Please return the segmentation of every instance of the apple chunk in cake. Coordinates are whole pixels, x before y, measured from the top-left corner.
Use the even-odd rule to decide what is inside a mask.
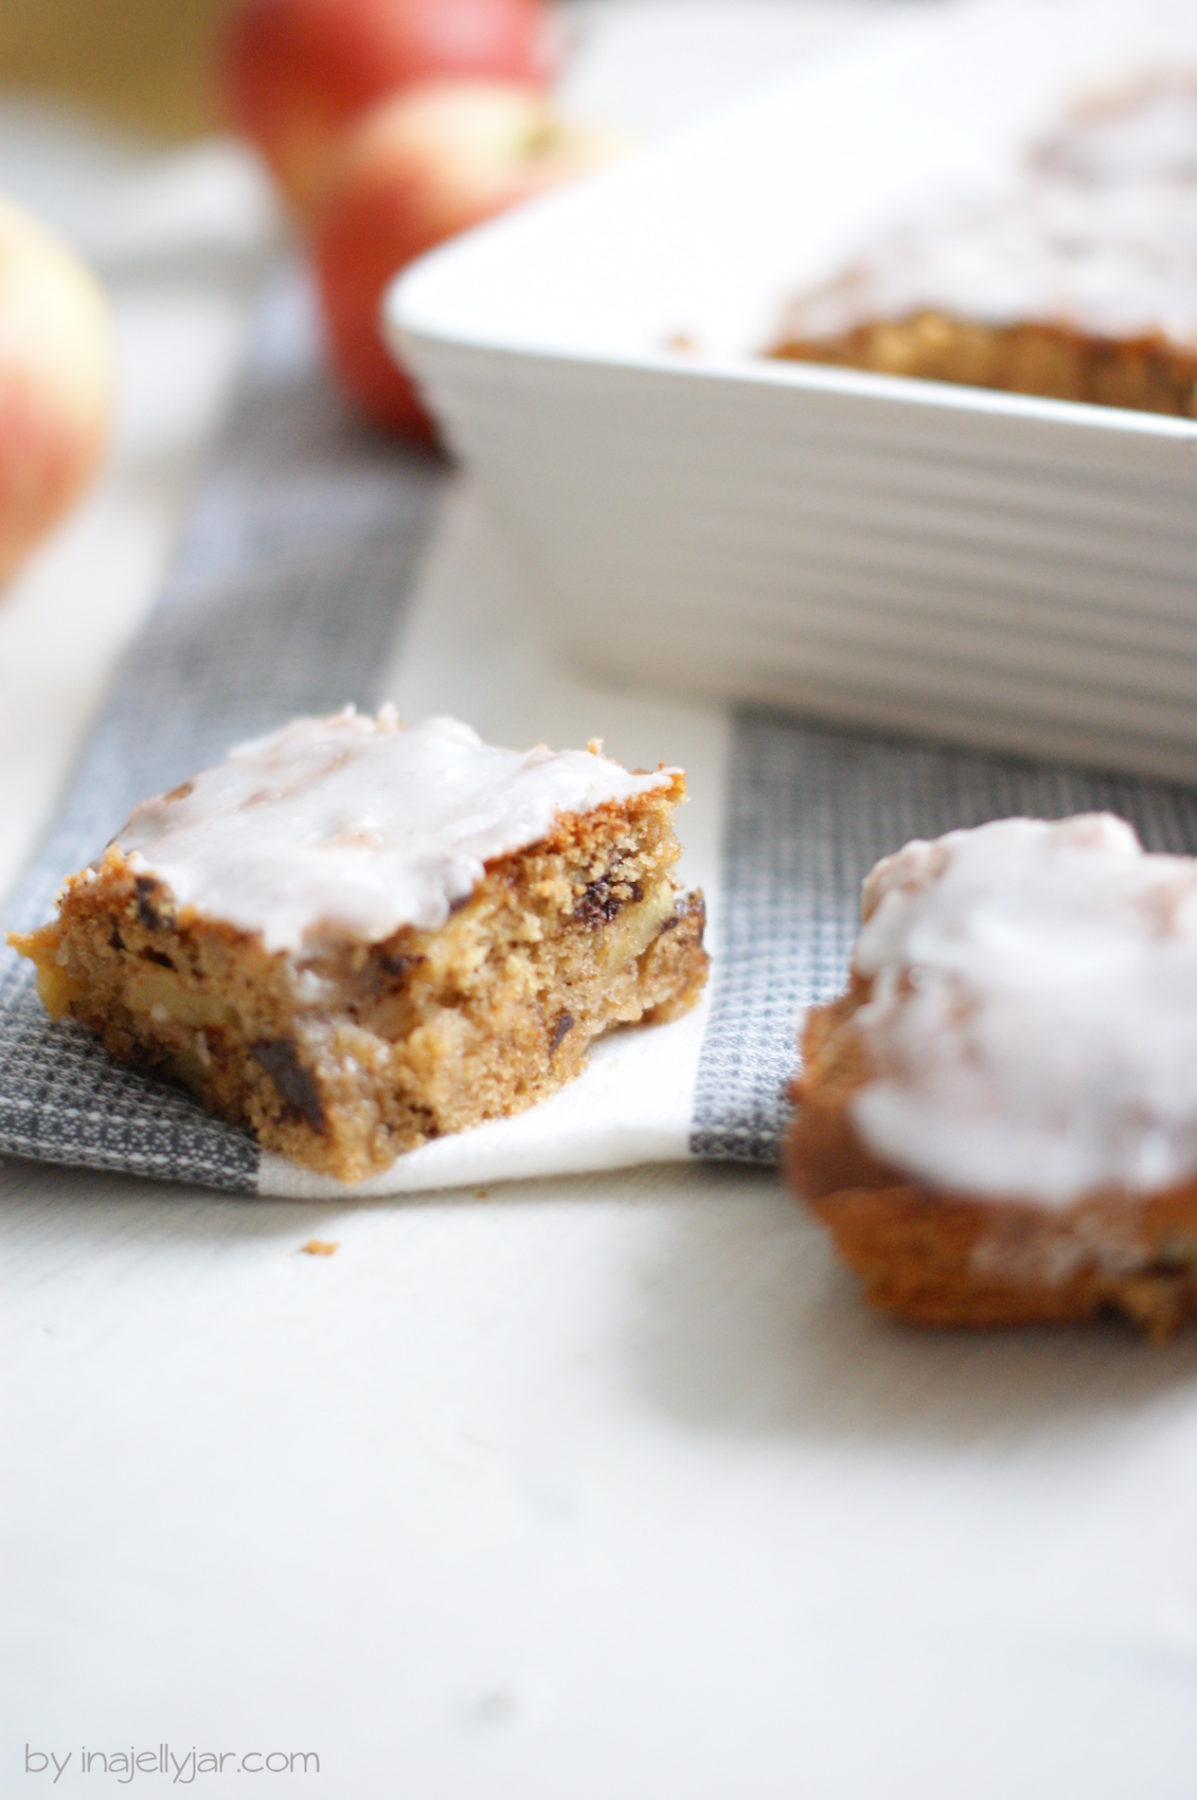
[[[404,728],[389,707],[376,718],[348,712],[300,721],[234,750],[222,765],[139,807],[98,862],[67,879],[53,921],[13,942],[36,963],[44,1005],[93,1029],[114,1056],[181,1079],[213,1112],[252,1129],[264,1145],[340,1178],[358,1179],[429,1139],[527,1108],[582,1071],[591,1039],[619,1023],[667,1021],[693,1005],[707,977],[702,894],[678,891],[673,810],[685,793],[681,770],[632,773],[596,752],[514,752],[485,745],[469,727],[443,718]]]

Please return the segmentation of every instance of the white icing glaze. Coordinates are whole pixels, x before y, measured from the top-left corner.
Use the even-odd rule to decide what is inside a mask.
[[[815,340],[833,338],[867,324],[904,321],[924,311],[996,326],[1020,322],[1064,325],[1093,336],[1118,339],[1160,334],[1181,346],[1197,347],[1197,87],[1147,89],[1118,107],[1075,123],[1037,155],[1037,171],[1025,180],[1013,169],[1008,193],[973,206],[948,205],[877,247],[842,277],[796,301],[785,323],[785,336]]]
[[[1102,199],[1081,191],[1032,194],[949,223],[937,222],[897,242],[850,276],[804,298],[790,311],[786,335],[815,339],[832,337],[870,323],[906,320],[924,311],[994,325],[1028,322],[1061,325],[1098,337],[1131,338],[1159,333],[1185,347],[1197,343],[1197,195],[1145,188]]]
[[[1178,79],[1157,78],[1130,92],[1125,98],[1091,106],[1076,113],[1066,126],[1040,147],[1033,159],[1046,169],[1088,183],[1142,182],[1158,180],[1197,181],[1197,77],[1181,75]]]
[[[1011,819],[909,846],[876,867],[864,887],[864,919],[853,968],[874,983],[870,1000],[855,1015],[875,1070],[853,1102],[852,1121],[873,1154],[934,1188],[1062,1205],[1102,1191],[1152,1192],[1197,1174],[1197,859],[1145,854],[1128,824],[1107,815],[1086,815],[1059,823]]]
[[[138,807],[115,841],[134,865],[167,884],[179,905],[258,934],[270,951],[296,951],[337,935],[375,943],[405,925],[435,930],[476,886],[488,861],[532,845],[548,833],[558,817],[621,801],[671,782],[677,770],[637,775],[592,752],[511,751],[486,745],[467,725],[442,717],[404,728],[390,707],[373,719],[349,709],[329,718],[298,720],[270,735],[235,748],[226,761],[170,796],[155,798]]]

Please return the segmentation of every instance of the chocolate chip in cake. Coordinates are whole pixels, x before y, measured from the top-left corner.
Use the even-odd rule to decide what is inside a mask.
[[[141,951],[141,958],[162,967],[174,969],[175,965],[170,956],[153,948],[147,947]]]
[[[252,1046],[252,1055],[270,1077],[284,1104],[286,1112],[303,1119],[314,1131],[323,1132],[328,1124],[316,1079],[300,1060],[296,1046],[292,1039],[261,1039]]]
[[[375,952],[378,968],[382,973],[396,980],[402,980],[407,974],[425,959],[418,954],[402,953],[379,949]]]
[[[567,1011],[562,1011],[555,1022],[552,1033],[550,1045],[550,1058],[554,1056],[563,1039],[576,1023],[574,1017]]]
[[[150,877],[140,876],[135,879],[136,908],[139,921],[148,930],[164,929],[168,923],[155,902],[156,882]]]
[[[575,916],[587,923],[595,926],[612,921],[625,904],[638,902],[644,895],[639,881],[626,882],[619,880],[613,869],[586,886],[575,907]]]

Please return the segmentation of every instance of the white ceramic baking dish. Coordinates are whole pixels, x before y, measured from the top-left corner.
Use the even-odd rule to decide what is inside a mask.
[[[387,296],[387,331],[520,546],[545,626],[570,654],[599,670],[737,701],[776,703],[822,717],[1185,777],[1197,777],[1197,423],[761,360],[752,353],[775,331],[787,295],[836,268],[868,235],[935,192],[962,192],[989,181],[1009,150],[1083,90],[1122,82],[1143,68],[1197,59],[1197,7],[1188,0],[1003,0],[883,28],[876,37],[614,171],[459,239],[408,270]],[[689,354],[669,347],[679,333],[699,346]]]

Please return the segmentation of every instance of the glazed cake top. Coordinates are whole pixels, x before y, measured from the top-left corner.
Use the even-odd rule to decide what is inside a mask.
[[[1008,190],[977,203],[943,205],[892,237],[837,278],[797,299],[786,318],[785,336],[801,339],[826,339],[873,323],[902,322],[925,312],[992,325],[1033,322],[1066,326],[1088,335],[1116,340],[1158,334],[1181,346],[1197,346],[1197,84],[1181,80],[1145,86],[1115,103],[1079,114],[1014,172]]]
[[[1197,183],[1197,72],[1181,71],[1178,75],[1154,75],[1118,95],[1107,96],[1077,109],[1067,121],[1032,153],[1035,165],[1054,174],[1062,174],[1087,184],[1150,181]]]
[[[1197,1175],[1197,859],[1145,853],[1129,824],[1108,815],[1083,815],[1056,824],[1015,818],[911,845],[879,864],[864,884],[863,925],[852,966],[873,988],[855,1017],[867,1045],[872,1074],[855,1096],[851,1118],[862,1141],[877,1157],[936,1189],[1061,1205],[1104,1191],[1147,1193]]]
[[[295,951],[337,938],[377,943],[405,925],[436,930],[482,878],[486,862],[529,846],[547,835],[558,818],[671,785],[680,771],[635,774],[591,751],[511,751],[484,744],[469,726],[443,717],[404,727],[392,708],[385,706],[375,719],[350,709],[326,718],[304,718],[233,750],[223,764],[138,807],[114,841],[133,867],[167,884],[179,906],[260,936],[268,951]]]
[[[1064,327],[1090,337],[1121,340],[1158,335],[1182,347],[1197,347],[1197,195],[1146,188],[1096,195],[1079,192],[1042,192],[966,209],[948,209],[925,225],[895,238],[872,258],[793,304],[784,323],[785,337],[818,341],[882,322],[902,323],[924,313],[997,327],[1030,323]]]

